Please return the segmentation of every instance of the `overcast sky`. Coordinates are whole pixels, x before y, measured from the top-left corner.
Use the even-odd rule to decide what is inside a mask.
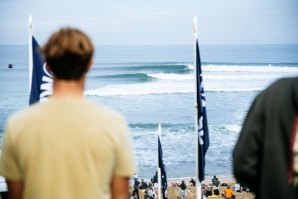
[[[28,36],[28,15],[33,14],[33,32],[39,42],[43,43],[50,34],[62,26],[69,26],[81,28],[88,33],[96,44],[119,44],[123,45],[148,44],[192,44],[192,19],[195,14],[198,18],[199,39],[201,44],[263,44],[298,43],[298,0],[104,0],[0,0],[0,44],[27,44]]]

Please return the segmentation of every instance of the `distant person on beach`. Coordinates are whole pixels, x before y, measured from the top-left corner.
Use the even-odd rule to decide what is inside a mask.
[[[132,195],[135,196],[136,196],[137,199],[139,199],[139,188],[140,182],[139,182],[137,177],[134,177],[134,182]]]
[[[236,183],[235,185],[234,183],[233,190],[237,192],[241,192],[241,187],[239,183]]]
[[[77,29],[69,28],[63,28],[51,36],[42,50],[48,68],[53,75],[53,95],[45,102],[34,105],[12,116],[8,121],[6,128],[3,149],[0,166],[0,172],[7,180],[10,198],[17,199],[79,199],[102,198],[125,199],[129,198],[129,179],[135,172],[135,166],[132,148],[127,124],[121,115],[101,105],[93,103],[84,98],[84,88],[86,75],[92,64],[94,49],[92,42],[86,34]]]
[[[148,184],[149,188],[150,186],[153,187],[154,186],[154,182],[152,178],[151,178],[149,183]]]
[[[201,191],[201,198],[205,198],[206,196],[206,192],[207,186],[204,184],[202,184]]]
[[[219,194],[220,196],[220,192],[218,186],[214,186],[212,187],[213,191],[213,194],[218,196]]]
[[[143,180],[145,179],[142,179],[139,187],[141,189],[147,189],[148,188],[148,184]]]
[[[224,196],[226,199],[230,199],[233,198],[233,192],[231,188],[229,187],[231,186],[227,186],[227,187],[224,191]]]
[[[154,191],[152,186],[148,186],[150,187],[146,190],[148,190],[148,196],[151,198],[149,199],[153,199],[157,196],[156,195]]]
[[[148,190],[145,190],[144,197],[144,199],[151,199],[148,193]]]
[[[151,182],[153,186],[154,193],[157,193],[158,191],[158,175],[157,170],[156,172],[152,179],[151,178]]]
[[[207,185],[206,191],[206,195],[207,197],[213,195],[213,190],[211,186],[209,185]]]
[[[180,188],[179,190],[181,198],[182,199],[184,199],[186,195],[186,191],[187,187],[184,180],[183,179],[180,185],[179,184]]]
[[[189,183],[191,183],[192,186],[196,186],[196,182],[192,177]]]
[[[154,183],[158,183],[158,175],[157,170],[155,174],[153,177],[153,181]]]
[[[218,186],[220,183],[220,182],[216,176],[215,174],[212,180],[212,185]]]
[[[284,78],[279,80],[271,85],[257,96],[251,106],[244,123],[237,143],[233,153],[233,162],[234,174],[237,180],[245,187],[249,187],[251,191],[255,193],[257,199],[263,199],[281,198],[290,199],[298,199],[298,170],[294,167],[298,168],[298,162],[292,161],[298,157],[298,77],[295,78]]]

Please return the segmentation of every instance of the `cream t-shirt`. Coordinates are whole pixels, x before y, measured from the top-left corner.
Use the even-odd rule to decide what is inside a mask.
[[[108,198],[110,194],[110,184],[113,176],[117,176],[130,177],[136,172],[130,137],[127,125],[122,116],[101,105],[96,105],[85,99],[67,99],[51,98],[46,102],[38,104],[16,114],[9,119],[5,133],[4,144],[0,165],[0,174],[9,180],[20,180],[24,182],[24,199],[89,199]]]

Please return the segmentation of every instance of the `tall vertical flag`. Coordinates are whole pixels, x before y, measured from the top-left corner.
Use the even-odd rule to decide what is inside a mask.
[[[34,37],[32,35],[32,19],[30,15],[29,18],[29,86],[30,94],[29,103],[30,105],[40,101],[44,101],[49,96],[52,94],[52,86],[53,82],[52,75],[47,71],[46,64],[43,60],[43,57],[41,56],[40,47],[38,43]]]
[[[195,98],[196,102],[196,117],[197,115],[196,122],[197,127],[196,129],[198,134],[198,138],[197,142],[198,146],[198,159],[198,163],[197,168],[198,166],[198,172],[197,176],[200,182],[204,180],[205,170],[205,155],[209,146],[209,136],[207,119],[206,106],[206,101],[204,89],[203,85],[203,81],[200,56],[198,39],[196,25],[196,18],[195,21],[195,60],[196,90],[196,94]]]
[[[165,164],[163,162],[163,154],[161,142],[161,137],[160,139],[161,133],[161,126],[159,123],[158,132],[158,164],[160,176],[161,179],[158,180],[159,186],[159,187],[161,186],[162,193],[163,197],[163,199],[167,199],[168,198],[167,191],[167,180]],[[159,193],[159,196],[157,197],[161,198]]]

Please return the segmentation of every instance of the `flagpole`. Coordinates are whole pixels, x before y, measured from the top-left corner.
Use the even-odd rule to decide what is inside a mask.
[[[162,169],[158,168],[158,199],[159,199],[163,198],[161,196],[161,170]]]
[[[194,83],[195,83],[194,95],[195,99],[194,98],[195,114],[195,124],[196,142],[196,175],[197,179],[196,184],[196,197],[197,199],[201,199],[201,183],[199,177],[199,155],[198,153],[199,147],[198,126],[198,110],[197,93],[197,80],[198,82],[197,76],[197,72],[198,72],[196,68],[197,63],[196,54],[196,42],[198,38],[197,25],[197,18],[198,17],[194,16],[193,21],[193,27],[194,45],[194,73],[195,79]]]
[[[32,78],[33,64],[33,57],[32,40],[32,28],[33,30],[32,23],[32,16],[30,13],[28,20],[28,24],[29,22],[28,27],[29,25],[28,34],[29,35],[28,42],[29,42],[28,45],[28,50],[29,58],[28,56],[29,60],[28,59],[29,67],[29,94],[31,91]]]
[[[158,162],[157,163],[157,169],[158,185],[158,199],[161,199],[161,170],[159,166],[159,150],[157,153]],[[160,140],[161,142],[161,124],[159,124],[158,127],[158,131],[157,133],[158,137]],[[158,145],[157,149],[159,147]]]

